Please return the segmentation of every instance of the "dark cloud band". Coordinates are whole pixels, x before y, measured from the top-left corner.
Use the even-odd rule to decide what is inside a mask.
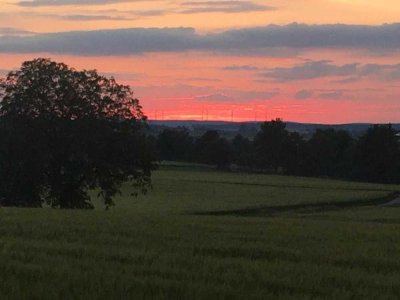
[[[377,51],[387,51],[400,50],[400,24],[394,24],[378,26],[332,25],[313,25],[291,24],[284,26],[271,25],[264,27],[230,30],[220,33],[203,35],[197,34],[193,28],[143,28],[108,30],[65,32],[18,37],[0,37],[0,52],[25,53],[39,52],[62,53],[77,55],[125,55],[149,52],[176,52],[196,50],[204,51],[239,52],[247,54],[256,52],[273,51],[280,48],[298,51],[305,49],[337,48],[341,49],[356,48]]]

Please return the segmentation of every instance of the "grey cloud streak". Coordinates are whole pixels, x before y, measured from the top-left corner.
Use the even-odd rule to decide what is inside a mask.
[[[216,51],[224,53],[241,53],[245,54],[274,52],[280,49],[289,49],[297,52],[307,49],[324,49],[328,48],[347,49],[365,49],[373,51],[400,51],[400,24],[394,24],[378,26],[336,25],[313,25],[292,24],[284,26],[273,25],[262,27],[230,30],[219,33],[200,35],[192,28],[141,28],[106,30],[66,32],[43,34],[27,37],[0,37],[0,52],[8,52],[19,53],[36,52],[65,53],[77,55],[125,55],[149,52],[177,52],[197,50],[204,51]],[[347,68],[354,70],[355,66],[346,66],[344,70],[335,70],[331,72],[346,72]],[[322,65],[318,67],[328,67]]]
[[[346,90],[299,90],[294,96],[295,99],[302,100],[313,99],[311,98],[322,100],[334,100],[349,99],[353,98],[353,96],[349,94],[348,94]]]
[[[222,70],[229,71],[250,71],[259,70],[259,67],[252,65],[230,65],[222,68]]]
[[[271,99],[280,94],[280,91],[277,89],[269,91],[243,91],[237,90],[229,91],[225,91],[213,93],[199,96],[196,96],[193,100],[200,102],[227,102],[231,103],[235,102],[239,103],[242,102],[246,102],[260,100],[267,100]]]
[[[10,27],[0,27],[0,37],[3,36],[30,36],[36,34],[33,32],[22,29]]]
[[[100,10],[102,11],[91,12],[87,12],[89,11],[73,14],[42,13],[25,11],[18,14],[23,15],[29,17],[36,17],[58,19],[66,20],[71,21],[95,21],[102,20],[121,21],[136,20],[142,18],[157,16],[163,16],[166,12],[162,10],[143,10],[131,11],[109,10]]]
[[[271,6],[257,4],[251,1],[191,1],[181,3],[182,7],[188,7],[180,12],[187,14],[200,13],[219,12],[228,13],[254,12],[257,11],[269,11],[277,9]]]
[[[311,61],[302,64],[284,68],[274,68],[265,70],[260,74],[262,77],[269,78],[275,81],[283,82],[308,80],[329,77],[338,77],[343,79],[334,81],[337,83],[351,83],[366,78],[372,78],[385,81],[398,80],[400,79],[400,64],[395,64],[391,65],[385,64],[366,64],[364,65],[356,63],[341,65],[336,65],[329,61]]]
[[[323,77],[340,76],[348,76],[356,74],[359,72],[358,68],[358,64],[355,63],[338,66],[333,64],[328,61],[311,61],[300,65],[296,65],[292,67],[284,68],[276,68],[270,69],[260,74],[264,77],[270,78],[279,81],[286,81],[307,80],[319,78]]]
[[[64,15],[60,16],[56,15],[52,16],[58,18],[71,21],[88,21],[107,20],[112,20],[116,21],[121,20],[131,20],[135,19],[131,17],[119,16],[97,15],[87,15],[80,14],[76,15]]]
[[[313,95],[313,91],[307,90],[301,90],[297,92],[294,97],[296,98],[294,99],[303,100],[308,99],[312,97]]]
[[[33,0],[29,1],[21,1],[16,3],[16,5],[24,7],[31,7],[52,6],[57,6],[78,5],[100,5],[117,3],[126,2],[139,2],[139,1],[143,2],[143,0],[131,1],[133,0]]]
[[[239,0],[235,1],[229,0],[231,1],[185,1],[178,4],[182,9],[176,12],[186,14],[215,12],[230,13],[252,12],[259,11],[266,11],[275,10],[275,8],[271,6],[258,4],[248,0]],[[103,5],[126,2],[151,2],[156,0],[32,0],[28,1],[20,1],[15,4],[22,7],[63,6],[73,5],[75,6],[94,5]]]

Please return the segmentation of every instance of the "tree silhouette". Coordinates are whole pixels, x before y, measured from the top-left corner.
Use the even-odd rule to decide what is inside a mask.
[[[47,59],[36,59],[22,64],[21,69],[10,73],[0,86],[0,136],[1,140],[0,151],[1,155],[0,176],[1,181],[0,198],[4,205],[38,206],[45,202],[54,207],[69,208],[92,208],[88,191],[97,188],[107,207],[113,204],[112,197],[120,191],[122,183],[128,180],[141,191],[146,191],[150,184],[150,177],[154,159],[153,153],[143,130],[146,119],[137,100],[128,86],[119,84],[112,78],[107,78],[94,71],[77,71],[62,63],[57,63]],[[19,196],[6,191],[25,190],[27,186],[32,186],[25,195]],[[13,173],[26,175],[22,179],[8,178],[9,167]],[[21,165],[9,166],[10,161],[23,161]],[[16,150],[12,153],[7,150],[11,145]],[[29,136],[32,142],[26,141]]]

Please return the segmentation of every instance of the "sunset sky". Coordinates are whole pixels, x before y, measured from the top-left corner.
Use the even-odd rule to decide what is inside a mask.
[[[400,22],[400,2],[396,0],[266,0],[221,1],[203,0],[146,0],[0,0],[0,78],[9,71],[18,68],[23,61],[39,57],[45,57],[64,62],[78,69],[97,69],[100,73],[114,77],[119,81],[131,85],[150,119],[202,119],[235,121],[272,119],[278,117],[291,121],[323,123],[374,122],[400,122]]]

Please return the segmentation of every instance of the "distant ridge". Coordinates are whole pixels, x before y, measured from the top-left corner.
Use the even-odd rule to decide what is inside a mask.
[[[191,131],[196,131],[215,130],[232,133],[236,132],[240,133],[241,131],[252,132],[258,131],[259,127],[262,122],[251,121],[247,122],[212,121],[181,120],[149,120],[150,127],[172,127],[170,128],[185,127]],[[359,123],[337,124],[323,124],[311,123],[289,122],[285,122],[288,130],[298,132],[303,135],[306,136],[312,135],[317,129],[326,129],[331,128],[339,130],[339,129],[349,131],[354,136],[358,136],[364,133],[367,129],[373,125],[373,123]],[[396,130],[400,130],[400,123],[391,124]]]

